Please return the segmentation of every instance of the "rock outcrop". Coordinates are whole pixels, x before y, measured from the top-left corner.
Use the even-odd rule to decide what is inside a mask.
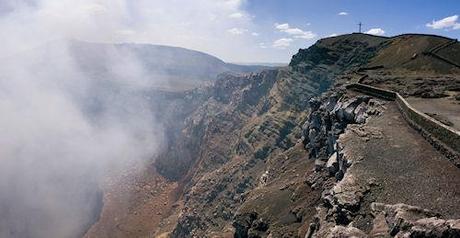
[[[460,237],[460,220],[446,220],[439,218],[439,215],[431,211],[417,207],[404,204],[400,204],[390,205],[378,203],[371,204],[373,218],[374,217],[372,230],[367,235],[367,233],[351,225],[347,226],[337,225],[331,228],[327,236],[336,238],[343,237],[384,238],[388,237],[405,238],[426,238],[430,237],[437,238],[445,238]]]
[[[445,66],[439,73],[443,75],[433,74],[435,67],[444,67],[443,63],[418,64],[419,60],[432,62],[424,56],[412,57],[414,52],[407,53],[410,62],[400,67],[393,65],[394,57],[384,50],[413,40],[404,36],[393,38],[378,37],[362,34],[352,34],[320,40],[309,49],[301,50],[293,58],[289,67],[241,76],[223,75],[211,86],[201,91],[190,92],[188,99],[195,102],[188,109],[186,104],[180,104],[185,113],[183,122],[170,127],[174,138],[167,144],[167,149],[153,164],[162,175],[181,184],[177,190],[177,198],[181,206],[165,216],[165,220],[173,222],[156,227],[156,234],[167,234],[171,237],[412,237],[457,237],[458,220],[446,219],[439,214],[402,204],[392,205],[377,203],[382,196],[380,189],[389,179],[376,180],[370,176],[353,173],[353,169],[370,159],[363,156],[356,156],[350,152],[350,135],[361,145],[366,146],[370,143],[396,151],[400,148],[391,139],[379,144],[386,137],[384,127],[405,127],[384,121],[381,125],[368,124],[388,114],[389,102],[347,90],[345,84],[359,81],[390,88],[414,96],[443,94],[453,82],[460,82],[458,76],[449,74],[453,68]],[[395,163],[401,162],[401,158],[393,158]],[[428,91],[417,92],[417,88]],[[435,85],[432,91],[428,85]],[[375,155],[375,160],[383,159]]]
[[[280,179],[288,178],[290,169],[299,181],[303,181],[301,174],[309,173],[307,167],[292,169],[286,167],[285,153],[293,148],[298,154],[301,147],[296,147],[301,136],[306,149],[300,153],[306,153],[318,163],[318,170],[324,171],[328,158],[336,152],[336,162],[331,161],[329,166],[333,177],[342,178],[347,165],[337,146],[336,140],[348,123],[363,123],[372,112],[368,109],[371,98],[365,97],[341,98],[342,91],[331,94],[327,104],[322,104],[325,97],[309,100],[327,90],[339,78],[341,82],[346,80],[345,72],[353,69],[369,59],[378,44],[377,38],[366,36],[362,42],[353,37],[349,39],[359,51],[368,52],[359,57],[348,47],[334,47],[329,39],[318,42],[317,47],[329,50],[319,58],[302,59],[303,52],[299,52],[297,60],[293,60],[291,68],[269,71],[240,77],[230,76],[217,80],[208,99],[188,117],[179,140],[172,144],[169,151],[156,164],[157,168],[173,179],[178,179],[179,174],[185,182],[183,192],[185,207],[173,233],[174,237],[185,234],[205,235],[221,229],[239,230],[239,234],[255,232],[262,236],[270,234],[274,235],[290,226],[289,232],[297,231],[303,220],[312,219],[298,212],[290,212],[295,208],[287,209],[286,214],[276,214],[275,210],[261,212],[257,207],[252,212],[248,207],[257,206],[254,199],[264,193],[273,193],[272,189],[287,194],[294,188],[298,191],[286,197],[279,197],[299,206],[306,201],[300,194],[306,192],[294,180],[289,183],[274,187],[273,183],[281,183]],[[255,211],[267,224],[267,232],[249,228],[239,217]],[[203,226],[187,226],[194,223],[186,217],[193,217],[194,211],[200,211]],[[269,164],[276,164],[284,161],[285,165],[281,165],[282,171],[265,166]],[[313,68],[305,67],[307,60]],[[187,227],[190,231],[177,233]],[[181,166],[168,166],[175,163]],[[324,67],[315,67],[321,63]]]
[[[326,167],[330,175],[335,176],[338,180],[342,179],[347,167],[347,162],[343,155],[339,144],[337,141],[339,137],[344,131],[348,124],[361,124],[365,123],[367,118],[372,115],[377,115],[381,112],[381,108],[382,103],[368,96],[356,96],[349,98],[345,96],[343,91],[329,93],[324,95],[320,98],[314,98],[310,100],[310,114],[308,120],[302,125],[302,140],[305,147],[310,153],[310,158],[316,159],[316,170],[319,171]]]
[[[310,175],[308,183],[312,188],[322,190],[322,202],[317,207],[317,212],[314,220],[310,225],[305,237],[441,237],[460,237],[458,230],[458,220],[450,219],[440,219],[441,215],[426,209],[404,204],[389,205],[380,203],[365,204],[370,200],[365,200],[365,196],[373,189],[377,189],[379,181],[370,178],[367,183],[358,182],[354,173],[347,173],[347,169],[355,162],[359,163],[359,158],[349,160],[346,152],[342,150],[345,145],[341,142],[340,135],[346,130],[351,132],[367,141],[371,138],[382,138],[382,133],[378,128],[374,128],[364,125],[370,116],[378,116],[385,112],[385,102],[361,95],[355,96],[351,93],[343,93],[339,91],[325,94],[322,98],[315,98],[310,101],[311,110],[308,120],[303,126],[302,140],[306,149],[310,151],[310,157],[316,160],[314,174]],[[354,223],[369,220],[366,229],[362,230],[356,227]],[[335,181],[331,180],[327,177],[334,177]],[[360,228],[367,225],[360,224]]]

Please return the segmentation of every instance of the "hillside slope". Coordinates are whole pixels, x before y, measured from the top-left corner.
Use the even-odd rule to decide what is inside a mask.
[[[404,35],[391,38],[371,36],[364,34],[350,34],[321,40],[309,48],[300,50],[292,59],[289,67],[244,76],[224,75],[198,97],[200,102],[186,117],[183,124],[177,125],[175,137],[154,164],[155,170],[170,180],[179,182],[170,199],[175,202],[162,217],[163,221],[156,226],[138,233],[147,237],[149,233],[162,237],[350,237],[365,237],[376,229],[384,237],[390,236],[384,225],[401,228],[392,222],[394,212],[418,211],[417,219],[431,217],[438,211],[438,218],[448,219],[459,218],[460,214],[455,202],[458,198],[460,171],[404,122],[391,103],[347,90],[343,86],[349,83],[360,82],[395,90],[404,95],[419,98],[450,96],[449,103],[458,107],[457,97],[460,80],[455,54],[446,61],[428,53],[436,46],[445,45],[434,54],[441,54],[445,51],[457,52],[458,43],[441,37],[420,35]],[[349,160],[341,164],[330,162],[330,155],[337,150],[347,154]],[[400,194],[398,184],[412,185],[410,193]],[[426,173],[431,177],[423,183],[427,187],[413,186],[413,181],[426,179]],[[397,169],[410,175],[411,179],[396,175]],[[378,209],[388,210],[383,223]],[[98,224],[99,229],[113,229],[110,225]],[[420,206],[435,211],[429,212],[409,205]],[[126,235],[128,231],[116,231],[118,236]],[[408,218],[409,226],[409,232],[415,221]],[[394,161],[394,164],[378,165],[384,161]],[[437,170],[450,171],[443,176]],[[444,228],[452,230],[455,225],[448,225]],[[398,131],[405,132],[403,136],[397,137]],[[436,164],[437,169],[429,169],[430,165]],[[371,179],[366,172],[375,173]],[[408,205],[391,205],[404,202]],[[192,101],[195,95],[191,93],[189,97]],[[427,224],[419,224],[424,230]],[[338,139],[340,148],[334,143]],[[393,237],[399,230],[391,233]],[[436,201],[425,201],[431,198]]]
[[[105,79],[123,77],[139,77],[145,80],[151,85],[157,88],[169,89],[174,91],[194,88],[214,81],[218,75],[225,72],[229,72],[237,74],[254,72],[258,72],[269,67],[253,65],[239,65],[227,63],[216,57],[202,52],[177,47],[143,44],[105,44],[71,41],[69,48],[70,54],[75,58],[77,63],[85,73],[91,77],[95,77],[99,79]],[[121,70],[116,67],[125,67],[122,69],[129,69],[126,75],[120,74]],[[135,75],[128,75],[130,69],[135,70]]]
[[[58,40],[12,55],[0,56],[0,84],[2,111],[5,115],[2,119],[2,131],[11,135],[2,137],[2,164],[0,171],[0,237],[81,237],[99,218],[104,200],[109,190],[108,186],[101,186],[102,181],[110,183],[116,179],[103,177],[113,167],[124,167],[125,160],[148,160],[163,141],[163,134],[172,141],[180,131],[185,117],[205,100],[208,93],[196,88],[209,84],[216,80],[216,75],[229,71],[237,76],[266,67],[233,65],[206,54],[181,48],[147,45],[127,44],[117,45]],[[147,176],[151,184],[156,176]],[[144,141],[149,146],[142,146]],[[122,146],[112,146],[118,143]],[[166,190],[172,188],[172,183]],[[194,100],[190,101],[191,94]]]

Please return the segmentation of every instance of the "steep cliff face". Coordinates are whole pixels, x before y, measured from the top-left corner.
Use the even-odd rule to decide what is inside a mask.
[[[184,208],[171,236],[175,237],[202,236],[216,234],[223,230],[233,235],[235,227],[243,238],[247,232],[241,222],[260,223],[252,232],[264,234],[285,234],[298,235],[300,229],[303,233],[306,228],[301,228],[314,214],[314,204],[319,198],[319,194],[310,190],[304,183],[304,174],[314,167],[314,162],[308,159],[308,154],[301,144],[302,126],[311,111],[309,101],[312,97],[317,96],[329,89],[336,80],[341,82],[350,79],[350,73],[369,61],[375,52],[377,44],[385,39],[364,35],[359,37],[352,35],[337,40],[331,39],[322,40],[307,50],[302,50],[294,56],[289,68],[275,70],[239,77],[228,75],[220,78],[210,90],[211,96],[187,118],[185,126],[179,139],[169,147],[169,151],[155,163],[158,170],[169,178],[183,181]],[[297,190],[297,195],[290,194],[292,189]],[[267,183],[276,178],[277,182]],[[264,206],[274,206],[267,210]]]
[[[168,122],[169,140],[163,153],[153,164],[156,171],[170,180],[178,183],[173,198],[175,202],[167,212],[161,215],[162,222],[144,233],[164,237],[383,237],[399,235],[428,234],[436,226],[447,234],[455,234],[460,210],[447,198],[459,199],[458,188],[460,173],[454,166],[406,124],[393,103],[348,90],[343,86],[349,83],[360,82],[397,91],[404,95],[419,98],[443,97],[454,108],[458,108],[455,99],[460,81],[456,65],[425,52],[445,53],[445,47],[459,47],[448,39],[432,36],[407,35],[390,38],[372,36],[364,34],[352,34],[320,40],[310,48],[301,50],[292,59],[289,67],[241,76],[223,74],[212,86],[178,95],[165,108],[164,119]],[[431,178],[424,182],[415,182],[423,179],[423,173]],[[398,183],[406,187],[407,192],[401,192]],[[442,193],[434,201],[436,190]],[[405,63],[394,63],[403,58]],[[392,55],[393,50],[400,53],[396,56]]]
[[[306,50],[301,50],[294,56],[289,68],[277,70],[265,71],[259,74],[254,74],[241,77],[227,74],[221,75],[215,84],[207,90],[207,97],[200,101],[203,105],[190,114],[186,122],[184,135],[181,144],[193,133],[203,132],[211,123],[220,123],[233,117],[231,124],[246,124],[249,120],[291,110],[298,112],[305,112],[308,108],[308,100],[312,97],[320,94],[330,88],[337,77],[345,79],[349,79],[345,72],[350,72],[367,62],[374,53],[378,42],[382,42],[385,38],[363,35],[357,36],[351,35],[335,40],[331,38],[322,40]],[[176,168],[159,165],[164,162],[161,158],[157,163],[157,167],[165,170],[164,174],[174,179],[178,179],[180,174],[184,175],[185,171],[178,169],[178,174],[169,174],[165,172]],[[190,96],[190,102],[196,102],[197,98],[193,92]],[[174,161],[174,156],[164,155],[165,160]],[[203,138],[204,133],[192,137],[196,140]],[[169,150],[168,153],[176,153]],[[365,55],[360,52],[367,52]]]

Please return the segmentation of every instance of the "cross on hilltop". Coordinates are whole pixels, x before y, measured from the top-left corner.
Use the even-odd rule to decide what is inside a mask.
[[[363,25],[360,21],[358,25],[359,27],[359,33],[362,33],[362,25]]]

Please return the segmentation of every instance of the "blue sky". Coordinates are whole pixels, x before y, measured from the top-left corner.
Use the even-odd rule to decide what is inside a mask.
[[[285,58],[280,51],[277,56],[280,61],[285,61],[299,48],[305,47],[313,43],[320,38],[335,34],[344,34],[358,31],[358,23],[363,22],[363,32],[372,29],[382,29],[373,33],[383,33],[386,37],[406,33],[421,33],[438,34],[454,38],[460,38],[460,27],[450,26],[440,25],[434,29],[426,24],[449,17],[458,15],[460,11],[460,1],[456,0],[431,1],[425,0],[378,0],[332,0],[328,1],[310,0],[290,0],[286,1],[274,0],[248,0],[243,6],[244,11],[253,16],[253,21],[266,45],[268,46],[279,38],[294,39],[290,35],[273,29],[274,24],[288,23],[291,28],[298,28],[304,31],[310,31],[317,36],[311,39],[295,39],[288,46],[281,50],[287,53]]]
[[[289,62],[291,56],[297,52],[299,48],[306,48],[321,38],[336,34],[343,34],[357,31],[359,22],[363,23],[363,31],[388,36],[406,33],[423,33],[438,34],[454,38],[460,38],[460,0],[297,0],[110,0],[0,0],[0,28],[4,33],[0,39],[3,54],[13,54],[12,50],[28,48],[60,38],[68,38],[96,42],[104,42],[115,43],[120,42],[143,43],[179,46],[209,53],[229,62]]]

